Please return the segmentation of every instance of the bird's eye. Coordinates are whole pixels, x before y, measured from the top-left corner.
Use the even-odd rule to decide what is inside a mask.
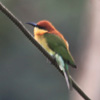
[[[38,27],[38,28],[46,30],[46,28],[39,26]]]

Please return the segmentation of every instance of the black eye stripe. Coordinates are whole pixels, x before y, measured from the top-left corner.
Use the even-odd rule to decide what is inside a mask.
[[[38,28],[43,29],[47,30],[46,29],[46,28],[39,26],[38,27]]]

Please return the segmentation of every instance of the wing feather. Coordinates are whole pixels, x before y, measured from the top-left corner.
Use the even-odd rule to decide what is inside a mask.
[[[66,44],[64,40],[58,36],[54,34],[46,33],[45,32],[44,36],[48,45],[50,48],[52,50],[61,56],[62,56],[63,59],[65,63],[66,63],[72,66],[72,67],[76,67],[75,63],[74,62],[73,57],[72,57],[70,52],[69,51],[69,50],[66,46]]]

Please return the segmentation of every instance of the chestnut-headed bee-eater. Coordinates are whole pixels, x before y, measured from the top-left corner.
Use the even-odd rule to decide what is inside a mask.
[[[71,88],[72,83],[70,78],[69,76],[69,72],[68,65],[72,66],[73,68],[77,68],[76,67],[73,57],[72,58],[71,54],[69,50],[69,46],[68,43],[63,36],[51,23],[52,22],[50,22],[46,20],[42,20],[42,21],[37,22],[39,23],[32,23],[34,22],[26,23],[33,26],[34,28],[34,37],[37,42],[52,56],[53,56],[58,64],[60,69],[63,73],[65,77],[66,83],[67,81],[68,88]]]

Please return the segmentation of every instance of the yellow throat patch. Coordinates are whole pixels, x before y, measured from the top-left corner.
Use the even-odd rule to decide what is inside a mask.
[[[44,34],[48,32],[47,30],[37,28],[36,26],[34,29],[34,37],[37,42],[51,55],[54,55],[55,54],[49,47],[47,43],[45,37],[44,39]]]
[[[35,27],[34,30],[34,35],[42,35],[47,32],[49,31],[42,29],[37,28],[39,27]]]

